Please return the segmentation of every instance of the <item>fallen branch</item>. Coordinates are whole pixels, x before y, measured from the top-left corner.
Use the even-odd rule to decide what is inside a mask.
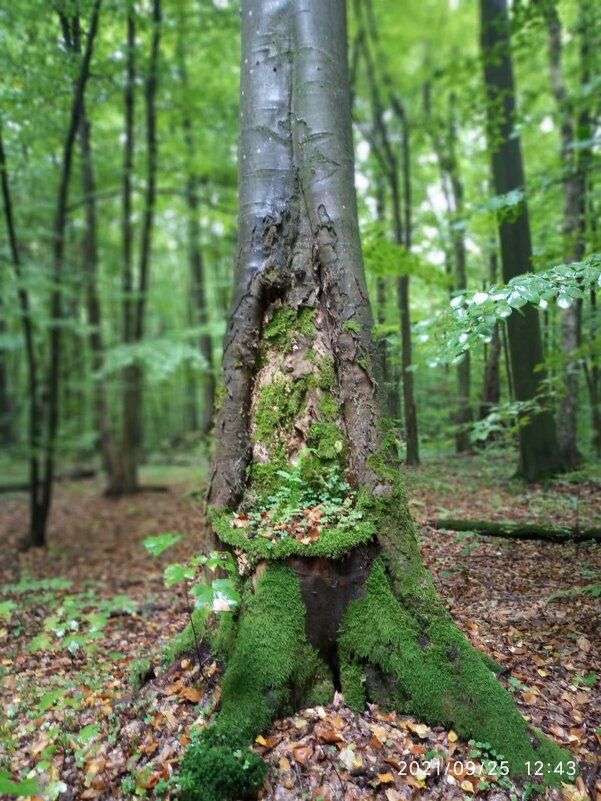
[[[428,522],[434,529],[446,529],[461,532],[472,531],[482,535],[516,539],[549,541],[557,543],[570,542],[580,542],[590,540],[601,541],[601,527],[594,527],[582,528],[575,526],[569,526],[547,525],[535,523],[517,523],[505,521],[486,521],[474,519],[456,519],[447,518]]]

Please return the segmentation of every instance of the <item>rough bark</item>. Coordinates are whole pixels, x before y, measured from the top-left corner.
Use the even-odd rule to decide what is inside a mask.
[[[463,736],[485,741],[505,755],[515,773],[525,773],[525,761],[537,754],[555,762],[563,755],[539,734],[530,730],[487,663],[452,623],[423,567],[395,461],[387,456],[377,350],[372,339],[372,322],[363,269],[355,199],[344,1],[338,0],[246,0],[242,4],[242,53],[239,245],[235,290],[224,355],[225,396],[217,418],[217,450],[208,495],[210,521],[220,541],[238,556],[243,598],[235,618],[224,622],[214,644],[227,659],[218,720],[198,736],[183,761],[183,799],[217,797],[226,779],[217,767],[237,753],[280,712],[302,703],[326,703],[339,685],[351,707],[360,708],[370,699],[451,726]],[[286,508],[293,509],[280,524],[277,516]]]
[[[601,541],[601,527],[587,527],[553,526],[542,524],[517,523],[505,521],[486,521],[474,519],[458,519],[446,518],[428,522],[433,528],[450,530],[462,532],[476,532],[482,535],[516,539],[548,541],[555,543],[597,541]]]
[[[514,132],[515,114],[515,88],[510,48],[509,20],[506,0],[480,0],[481,16],[481,40],[487,98],[488,133],[492,156],[492,166],[495,192],[500,196],[516,190],[526,191],[520,139]],[[527,401],[536,397],[546,376],[545,370],[534,371],[544,360],[538,311],[529,304],[507,319],[512,377],[516,400]],[[520,428],[520,457],[519,472],[528,481],[534,481],[560,471],[563,466],[557,443],[555,425],[552,415],[549,411],[541,411]],[[525,198],[514,215],[501,217],[499,227],[503,276],[504,282],[532,270],[532,248],[527,203]]]

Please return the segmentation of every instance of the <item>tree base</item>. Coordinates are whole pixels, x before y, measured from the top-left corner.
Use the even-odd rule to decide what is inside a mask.
[[[452,727],[461,737],[488,743],[515,776],[528,776],[528,763],[544,763],[547,782],[556,785],[562,777],[553,770],[574,758],[527,724],[509,695],[496,678],[486,657],[474,649],[439,603],[433,604],[434,589],[425,585],[423,595],[400,599],[395,596],[382,558],[373,559],[374,552],[363,551],[340,562],[331,561],[327,581],[318,559],[292,559],[282,565],[267,565],[252,592],[252,581],[248,580],[238,622],[223,624],[214,644],[228,663],[222,686],[222,706],[217,721],[198,735],[184,757],[182,785],[184,801],[229,799],[233,763],[251,759],[247,747],[257,734],[266,732],[274,718],[290,714],[299,707],[329,704],[336,688],[341,688],[348,705],[360,711],[368,701],[415,716],[431,725]],[[345,600],[338,602],[334,617],[340,620],[335,645],[330,615],[320,631],[320,602],[328,603],[328,594],[336,589]],[[248,793],[252,793],[261,772],[253,760],[243,770],[249,777]]]

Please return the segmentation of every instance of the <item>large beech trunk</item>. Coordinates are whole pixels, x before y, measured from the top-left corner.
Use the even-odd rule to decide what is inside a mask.
[[[327,703],[338,686],[351,706],[360,709],[368,699],[454,728],[460,735],[488,742],[505,756],[514,772],[525,774],[527,759],[557,763],[563,752],[529,727],[495,677],[485,656],[474,650],[443,608],[422,563],[396,464],[388,455],[376,349],[372,339],[372,315],[365,285],[355,200],[344,0],[246,0],[242,4],[243,31],[241,105],[239,245],[235,290],[224,352],[223,399],[216,421],[217,449],[208,495],[209,515],[218,539],[238,556],[243,599],[234,619],[224,621],[213,645],[228,659],[217,723],[196,737],[184,761],[184,799],[217,797],[228,770],[217,768],[227,745],[234,755],[279,714],[302,703]],[[275,525],[285,506],[297,509]]]

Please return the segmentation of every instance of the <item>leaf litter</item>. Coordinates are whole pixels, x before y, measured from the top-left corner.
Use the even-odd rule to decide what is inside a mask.
[[[60,576],[71,581],[72,587],[52,590],[54,597],[90,590],[105,600],[127,592],[136,610],[111,614],[92,651],[28,650],[31,639],[43,629],[45,591],[14,620],[0,620],[0,775],[37,780],[42,792],[32,799],[114,799],[172,797],[160,789],[177,768],[193,727],[205,725],[219,706],[221,668],[206,651],[185,653],[169,668],[159,668],[159,648],[187,624],[186,601],[180,590],[164,589],[161,569],[174,559],[185,559],[205,546],[198,500],[181,483],[165,493],[146,493],[117,501],[101,498],[99,485],[93,481],[61,486],[53,513],[48,550],[17,555],[16,546],[27,522],[26,499],[16,495],[3,500],[0,520],[1,584]],[[539,796],[560,801],[601,801],[600,609],[598,599],[583,594],[549,599],[553,594],[599,578],[601,555],[599,545],[555,545],[458,535],[421,526],[422,553],[457,622],[472,642],[503,665],[503,680],[526,718],[575,755],[582,768],[582,778]],[[386,801],[482,798],[491,801],[515,801],[525,788],[475,775],[485,756],[480,748],[460,741],[456,733],[371,706],[361,715],[350,710],[338,694],[331,705],[302,710],[261,733],[252,747],[273,767],[262,797],[267,801],[376,799]],[[552,522],[564,522],[578,500],[582,516],[594,509],[593,488],[564,483],[554,489],[489,486],[482,471],[469,472],[470,463],[458,464],[445,487],[431,488],[429,475],[411,474],[414,517],[424,520],[451,502],[466,516],[477,517],[482,510],[510,508],[515,520],[556,506]],[[183,537],[166,556],[151,561],[141,545],[142,538],[168,531],[179,532]],[[150,659],[139,689],[133,689],[128,675],[141,656]],[[0,601],[22,602],[21,596],[3,594]],[[526,793],[538,791],[532,783]]]

